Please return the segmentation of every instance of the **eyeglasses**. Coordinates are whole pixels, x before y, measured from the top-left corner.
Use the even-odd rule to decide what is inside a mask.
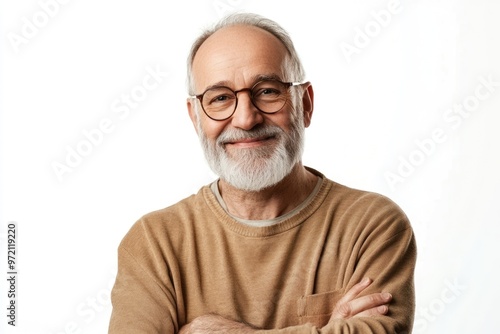
[[[225,120],[231,117],[234,113],[237,107],[238,101],[237,93],[245,91],[249,92],[252,104],[260,111],[267,114],[272,114],[281,110],[284,106],[289,97],[289,87],[300,85],[302,83],[290,82],[285,82],[275,79],[266,79],[257,82],[250,88],[245,88],[235,91],[228,87],[222,86],[211,87],[201,94],[189,97],[196,98],[200,101],[203,110],[208,117],[214,120],[219,121]]]

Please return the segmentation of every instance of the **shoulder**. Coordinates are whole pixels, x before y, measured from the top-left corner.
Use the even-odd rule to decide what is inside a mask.
[[[309,167],[305,167],[310,171],[324,180],[320,192],[325,196],[317,196],[324,200],[323,205],[328,206],[332,206],[341,211],[347,211],[352,214],[368,210],[383,211],[393,211],[399,214],[404,214],[401,208],[393,201],[389,198],[383,195],[378,193],[354,188],[335,182],[316,170]]]
[[[341,226],[349,230],[357,230],[357,232],[362,234],[370,232],[383,232],[387,235],[394,235],[404,231],[412,235],[412,230],[410,222],[407,216],[400,206],[391,199],[384,195],[374,192],[352,188],[325,178],[325,182],[330,184],[328,192],[322,205],[322,211],[326,210],[325,214],[330,214],[334,217],[334,221]]]
[[[363,214],[368,212],[372,214],[375,212],[386,213],[384,214],[392,213],[406,217],[403,211],[393,200],[386,196],[375,192],[352,188],[332,181],[330,181],[332,184],[330,196],[334,198],[346,209],[350,209],[352,213],[356,213]]]

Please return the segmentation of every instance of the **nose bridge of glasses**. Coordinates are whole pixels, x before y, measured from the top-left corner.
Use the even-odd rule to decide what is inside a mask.
[[[252,88],[242,88],[242,89],[234,91],[234,95],[237,96],[238,96],[238,93],[247,91],[249,93],[249,97],[252,98],[253,96]]]
[[[236,98],[235,110],[238,107],[239,103],[239,98],[238,93],[244,92],[248,92],[248,94],[249,102],[250,102],[252,106],[256,107],[258,110],[258,108],[255,104],[254,98],[253,95],[253,88],[243,88],[235,91],[233,91]]]

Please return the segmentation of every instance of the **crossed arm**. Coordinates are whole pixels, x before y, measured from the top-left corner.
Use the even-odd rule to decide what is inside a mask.
[[[370,317],[383,315],[389,312],[388,306],[393,296],[388,292],[374,293],[369,295],[358,297],[360,293],[368,287],[372,282],[370,278],[366,278],[352,287],[338,302],[330,318],[329,323],[340,320],[346,320],[355,317]],[[178,334],[200,334],[223,333],[229,334],[234,333],[249,334],[270,332],[254,328],[242,323],[227,319],[215,314],[207,314],[194,319],[191,323],[187,324],[181,328]]]
[[[414,306],[413,270],[416,257],[416,246],[412,231],[406,224],[391,224],[400,216],[383,213],[383,218],[389,222],[373,224],[378,233],[363,230],[363,243],[355,250],[356,264],[354,268],[333,268],[344,275],[334,279],[340,283],[317,290],[316,295],[322,298],[309,298],[300,309],[302,313],[287,314],[295,309],[293,305],[284,310],[283,314],[293,320],[282,322],[280,326],[262,326],[265,330],[237,322],[243,319],[254,319],[251,315],[243,314],[239,317],[238,312],[221,314],[229,318],[207,313],[215,308],[204,307],[204,301],[195,299],[191,301],[197,311],[190,314],[202,315],[195,318],[187,316],[183,289],[185,277],[181,275],[177,257],[172,256],[171,261],[165,260],[166,252],[155,243],[154,233],[144,229],[142,225],[136,225],[137,232],[124,240],[119,249],[119,262],[117,279],[112,292],[113,310],[108,333],[145,333],[193,334],[198,333],[262,333],[273,334],[296,333],[327,333],[331,334],[350,333],[401,333],[410,331],[412,327]],[[327,275],[333,270],[328,266],[320,275]],[[256,310],[254,304],[252,310],[263,316],[264,308]],[[328,307],[323,312],[323,307],[315,303],[319,300]],[[374,281],[361,279],[370,276]],[[385,295],[386,290],[394,296]],[[170,265],[165,269],[165,262]],[[333,300],[328,299],[331,293]],[[345,295],[338,295],[345,291]]]

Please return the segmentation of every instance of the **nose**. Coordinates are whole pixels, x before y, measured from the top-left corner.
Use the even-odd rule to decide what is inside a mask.
[[[240,128],[244,130],[250,130],[258,124],[262,123],[264,120],[262,113],[255,107],[251,99],[251,89],[243,89],[236,92],[237,96],[238,96],[236,109],[232,117],[232,126]],[[247,94],[239,94],[245,92]]]

